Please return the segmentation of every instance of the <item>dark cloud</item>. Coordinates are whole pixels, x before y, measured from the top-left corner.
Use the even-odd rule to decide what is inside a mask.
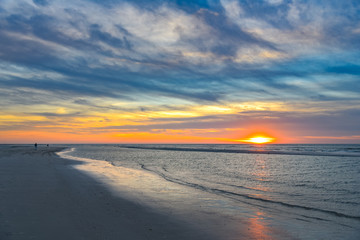
[[[41,66],[42,65],[49,65],[55,58],[51,55],[52,49],[39,43],[35,41],[18,38],[9,35],[1,31],[0,32],[0,59],[4,61],[12,62],[20,65],[25,64]]]
[[[238,47],[253,46],[258,46],[270,49],[275,50],[277,49],[275,45],[270,42],[263,39],[259,38],[254,35],[247,32],[242,29],[236,24],[229,21],[224,14],[223,10],[219,13],[215,14],[209,11],[200,11],[197,15],[208,25],[212,28],[211,36],[216,43],[210,46],[205,42],[210,39],[192,39],[188,40],[191,44],[197,47],[200,51],[205,52],[209,51],[220,57],[226,56],[227,57],[233,57],[236,55]]]
[[[41,112],[37,113],[27,113],[32,115],[43,116],[49,118],[60,118],[64,119],[62,118],[75,117],[84,116],[81,112],[69,113],[60,113],[44,112]]]
[[[94,24],[90,26],[90,35],[92,39],[96,41],[100,41],[108,44],[111,46],[118,48],[125,48],[129,49],[131,48],[131,44],[130,43],[125,36],[123,39],[120,39],[112,36],[108,33],[104,32],[101,31],[99,25],[95,24]]]
[[[41,6],[45,6],[49,4],[47,0],[33,0],[34,3]]]
[[[120,97],[117,94],[110,92],[106,89],[101,89],[99,86],[95,88],[93,87],[88,87],[81,84],[77,84],[76,82],[72,83],[64,81],[54,81],[50,79],[33,79],[13,78],[12,81],[0,81],[0,86],[6,88],[30,88],[38,90],[43,90],[48,91],[53,93],[69,95],[74,96],[101,96],[116,97]]]

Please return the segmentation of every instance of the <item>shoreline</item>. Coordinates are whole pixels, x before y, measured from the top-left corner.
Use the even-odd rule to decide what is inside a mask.
[[[157,174],[141,169],[128,168],[114,165],[107,161],[73,157],[57,153],[69,147],[44,146],[35,150],[33,146],[15,146],[2,148],[0,153],[0,239],[103,239],[129,239],[133,240],[152,239],[210,239],[228,240],[243,239],[316,239],[320,238],[335,239],[357,239],[358,234],[355,229],[344,235],[346,229],[351,230],[350,226],[344,227],[315,219],[299,219],[290,212],[249,204],[183,185],[167,181]],[[339,231],[332,231],[333,227]]]
[[[63,159],[54,154],[63,148],[54,147],[34,149],[30,147],[12,147],[2,150],[0,157],[0,180],[1,185],[0,210],[0,239],[132,239],[136,240],[145,239],[217,239],[216,237],[193,226],[179,219],[159,213],[140,204],[113,194],[103,183],[80,171],[75,167],[84,164],[78,161]]]

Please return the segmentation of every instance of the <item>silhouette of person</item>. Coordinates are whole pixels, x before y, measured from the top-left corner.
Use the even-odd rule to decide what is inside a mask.
[[[37,150],[37,143],[34,144],[35,150]]]

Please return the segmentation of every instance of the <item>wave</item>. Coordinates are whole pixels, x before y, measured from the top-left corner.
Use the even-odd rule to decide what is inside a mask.
[[[73,160],[84,162],[89,161],[95,161],[93,160],[100,161],[104,161],[106,160],[102,160],[90,158],[79,157],[71,155],[70,154],[70,153],[75,152],[76,148],[72,147],[71,148],[67,148],[61,151],[56,153],[56,154],[62,158]],[[113,165],[112,161],[111,163],[110,161],[109,163]]]
[[[333,216],[351,219],[358,221],[360,221],[360,216],[342,213],[341,212],[312,207],[305,206],[264,198],[260,196],[256,196],[249,194],[233,192],[232,191],[222,189],[218,187],[210,187],[180,179],[170,175],[170,172],[164,167],[162,167],[162,171],[157,171],[144,165],[139,163],[140,168],[158,175],[164,179],[170,182],[176,183],[185,186],[195,188],[199,190],[215,194],[232,199],[237,201],[242,202],[256,206],[267,208],[274,205],[283,206],[289,208],[294,208],[298,209],[326,214]],[[129,146],[129,148],[150,149],[158,150],[183,151],[205,151],[209,152],[209,149],[175,148],[155,147],[147,147]],[[75,148],[69,148],[63,151],[56,153],[62,157],[75,160],[87,160],[90,158],[86,158],[71,156],[71,153],[75,151]],[[244,152],[241,150],[215,149],[210,149],[212,153],[213,152]],[[233,185],[230,187],[235,187],[244,189],[249,190],[257,190],[242,186]],[[351,202],[347,202],[347,204],[358,204]],[[106,161],[114,165],[113,161]],[[300,186],[306,187],[308,185],[303,186],[301,183]],[[251,152],[259,153],[255,151],[251,151]],[[90,160],[96,160],[95,158]]]
[[[309,207],[300,205],[292,204],[284,202],[267,199],[246,194],[242,194],[229,191],[221,189],[208,187],[198,184],[189,182],[176,178],[168,176],[158,171],[147,168],[145,165],[141,164],[141,168],[145,170],[156,174],[168,181],[186,186],[194,188],[207,192],[220,195],[222,196],[229,197],[234,200],[240,200],[235,197],[240,197],[245,199],[252,200],[259,202],[268,203],[284,206],[290,208],[295,208],[303,210],[312,211],[323,213],[337,217],[348,218],[360,221],[360,216],[355,216],[342,213],[330,210],[316,208],[314,207]],[[264,205],[260,207],[265,207]]]
[[[341,157],[360,157],[360,154],[352,152],[314,152],[302,151],[297,152],[291,151],[267,150],[245,150],[227,149],[205,148],[186,148],[180,147],[182,148],[172,147],[156,147],[136,146],[119,146],[123,148],[137,149],[150,150],[173,151],[197,152],[201,152],[222,153],[228,153],[251,154],[266,154],[289,155],[295,155],[314,156],[318,156]]]

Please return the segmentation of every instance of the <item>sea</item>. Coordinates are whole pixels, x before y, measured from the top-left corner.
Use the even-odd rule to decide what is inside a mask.
[[[82,159],[89,159],[109,162],[115,167],[120,167],[153,174],[162,179],[163,183],[176,184],[181,189],[191,189],[199,195],[206,194],[206,201],[198,196],[198,204],[215,213],[225,213],[234,221],[241,220],[242,216],[257,217],[261,211],[261,224],[268,227],[280,228],[288,234],[282,239],[360,239],[360,144],[333,145],[317,144],[271,144],[261,145],[239,144],[111,144],[109,145],[70,145],[63,156]],[[259,235],[259,239],[277,239],[276,235]]]

